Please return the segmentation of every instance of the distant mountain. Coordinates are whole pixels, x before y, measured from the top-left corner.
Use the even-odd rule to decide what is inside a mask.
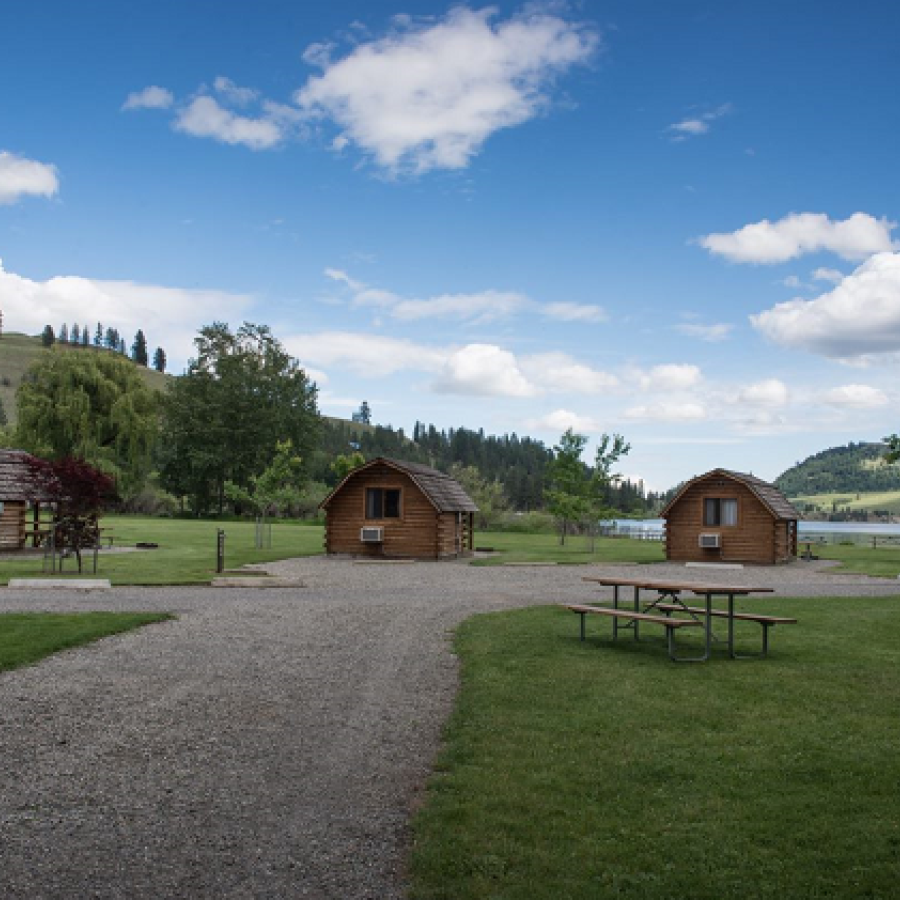
[[[775,485],[789,497],[807,496],[840,492],[853,493],[865,493],[895,491],[900,490],[900,467],[886,464],[882,458],[887,449],[884,443],[851,443],[845,446],[828,449],[814,455],[788,469],[776,479]]]

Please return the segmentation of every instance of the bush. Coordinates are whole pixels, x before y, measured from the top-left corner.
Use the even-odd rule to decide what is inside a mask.
[[[507,512],[498,517],[491,526],[491,530],[514,533],[553,533],[556,529],[554,518],[548,513],[541,511],[522,513]]]

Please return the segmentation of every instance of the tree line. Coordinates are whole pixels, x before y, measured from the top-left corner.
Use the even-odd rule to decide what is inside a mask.
[[[352,423],[319,415],[316,386],[265,325],[246,323],[234,331],[224,322],[203,327],[194,340],[194,355],[182,376],[170,380],[162,393],[148,388],[133,362],[118,354],[87,354],[73,350],[43,355],[26,375],[17,393],[18,424],[5,432],[6,442],[46,459],[78,458],[112,477],[123,509],[163,511],[201,516],[231,514],[314,514],[320,502],[351,467],[379,455],[422,463],[457,476],[482,509],[482,526],[491,515],[544,512],[564,523],[594,519],[606,510],[643,515],[658,508],[659,496],[645,491],[643,484],[618,478],[609,467],[629,449],[621,436],[602,436],[593,465],[580,460],[588,437],[566,432],[559,445],[549,449],[541,441],[514,434],[495,436],[467,428],[441,429],[417,421],[411,435],[387,425],[371,425],[372,411],[365,400]]]
[[[885,456],[890,446],[880,443],[851,443],[845,446],[833,448],[817,453],[787,470],[775,481],[776,486],[789,497],[794,497],[828,493],[868,493],[900,490],[900,468],[889,463]]]
[[[57,334],[50,324],[44,326],[41,335],[41,342],[44,347],[51,348],[56,342],[74,347],[91,347],[108,350],[123,355],[129,355],[125,340],[116,328],[108,327],[104,329],[103,324],[98,322],[92,336],[90,328],[86,325],[82,328],[74,322],[70,330],[66,322],[62,324]],[[142,329],[138,329],[132,342],[130,358],[139,365],[149,368],[150,360],[147,339]],[[165,350],[158,346],[153,353],[152,364],[155,370],[163,374],[166,370],[167,358]]]

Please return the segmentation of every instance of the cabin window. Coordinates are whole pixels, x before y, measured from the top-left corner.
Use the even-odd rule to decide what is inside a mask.
[[[376,488],[366,488],[366,519],[400,518],[400,489]]]
[[[704,514],[703,521],[705,526],[737,526],[738,512],[737,499],[709,498],[704,498]]]

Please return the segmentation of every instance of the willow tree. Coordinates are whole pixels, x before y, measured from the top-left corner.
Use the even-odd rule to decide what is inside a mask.
[[[113,477],[120,496],[126,499],[141,489],[149,471],[151,454],[158,430],[157,394],[147,387],[133,363],[118,356],[54,349],[39,358],[26,374],[17,392],[18,422],[16,438],[23,448],[50,459],[77,457]]]

